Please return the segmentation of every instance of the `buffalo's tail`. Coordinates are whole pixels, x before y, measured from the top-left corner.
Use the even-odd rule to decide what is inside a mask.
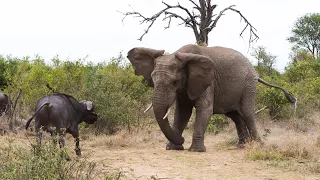
[[[38,112],[45,106],[51,107],[50,103],[44,103],[34,114],[31,118],[30,117],[25,126],[25,129],[29,129],[28,128],[31,122]]]
[[[297,99],[293,96],[293,94],[280,87],[269,83],[260,78],[258,78],[258,82],[259,82],[267,86],[276,88],[281,90],[284,94],[287,100],[291,103],[296,103]]]

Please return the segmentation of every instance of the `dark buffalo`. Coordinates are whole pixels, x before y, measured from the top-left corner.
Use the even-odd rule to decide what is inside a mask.
[[[55,127],[56,131],[59,135],[59,141],[60,147],[64,147],[64,139],[65,133],[69,133],[75,138],[76,146],[76,154],[80,156],[81,152],[79,146],[79,135],[78,124],[84,121],[89,124],[93,124],[98,118],[97,114],[94,111],[94,106],[93,102],[84,100],[79,102],[71,96],[58,93],[57,93],[41,98],[37,103],[34,115],[27,121],[26,126],[26,130],[34,117],[35,119],[35,129],[40,142],[42,137],[42,132],[40,129],[50,132],[52,136],[55,132],[49,127]]]
[[[11,106],[12,104],[10,98],[9,99],[8,95],[4,94],[5,93],[0,92],[0,116],[5,115],[9,115],[10,113]]]

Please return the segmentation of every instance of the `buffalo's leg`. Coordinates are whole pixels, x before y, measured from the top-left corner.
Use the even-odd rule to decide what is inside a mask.
[[[37,141],[37,144],[40,145],[41,145],[42,138],[43,134],[42,130],[38,128],[36,128],[36,135],[37,139],[36,137]]]
[[[60,148],[64,148],[65,144],[65,132],[59,132],[59,144]]]
[[[80,141],[78,129],[77,129],[73,131],[70,131],[70,132],[75,139],[75,149],[76,155],[81,156],[80,143]]]

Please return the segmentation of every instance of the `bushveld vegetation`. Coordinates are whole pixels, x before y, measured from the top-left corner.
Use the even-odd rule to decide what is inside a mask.
[[[54,91],[71,95],[80,100],[84,99],[93,101],[96,106],[96,110],[99,115],[98,122],[88,127],[82,126],[80,130],[94,135],[105,134],[113,134],[120,130],[130,131],[143,129],[148,125],[153,124],[151,113],[143,114],[144,110],[151,101],[152,95],[152,89],[146,86],[142,81],[142,77],[135,76],[133,68],[121,52],[118,56],[104,62],[96,64],[86,59],[70,60],[61,60],[58,56],[46,61],[39,56],[27,57],[0,56],[0,89],[9,95],[13,100],[17,99],[14,120],[27,119],[33,114],[35,104],[39,98],[52,93],[47,84],[53,87]],[[257,47],[253,54],[259,62],[254,66],[260,77],[267,81],[280,86],[290,91],[298,100],[295,106],[288,103],[281,91],[266,87],[258,84],[256,103],[256,110],[266,106],[268,108],[257,115],[258,123],[263,124],[266,119],[273,122],[278,122],[279,126],[286,127],[288,139],[271,141],[262,147],[253,145],[247,149],[247,158],[254,160],[265,160],[278,165],[287,164],[292,161],[299,162],[304,161],[311,172],[320,173],[320,158],[319,154],[320,148],[320,127],[319,116],[313,117],[320,109],[320,56],[315,52],[311,52],[301,47],[292,48],[291,60],[282,73],[273,67],[276,57],[271,54],[263,47]],[[37,154],[34,150],[37,145],[30,144],[30,149],[22,152],[19,146],[11,146],[12,140],[8,140],[8,145],[0,148],[0,163],[4,165],[0,167],[0,179],[22,179],[28,177],[32,179],[51,177],[66,179],[71,179],[75,177],[90,178],[94,170],[94,164],[89,162],[77,161],[70,163],[60,153],[52,153],[57,148],[48,143],[42,146]],[[217,134],[227,125],[225,116],[218,115],[211,118],[207,131]],[[261,136],[266,137],[271,133],[269,129],[262,125]],[[39,175],[34,170],[49,173]],[[72,171],[73,167],[82,171]],[[16,95],[21,91],[19,99]],[[294,42],[294,37],[289,40]]]

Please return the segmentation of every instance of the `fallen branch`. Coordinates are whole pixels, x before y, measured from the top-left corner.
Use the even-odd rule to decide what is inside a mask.
[[[257,114],[264,110],[265,109],[269,107],[267,106],[264,107],[256,111],[255,114]]]

